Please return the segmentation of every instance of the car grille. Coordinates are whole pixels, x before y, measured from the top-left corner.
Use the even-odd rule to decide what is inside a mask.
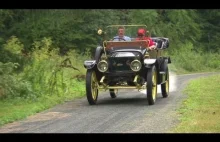
[[[128,71],[132,71],[130,67],[130,63],[136,58],[134,57],[109,57],[109,62],[108,60],[109,64],[109,72],[113,72]]]

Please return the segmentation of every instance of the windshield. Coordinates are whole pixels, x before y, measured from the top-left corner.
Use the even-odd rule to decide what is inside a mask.
[[[106,34],[106,37],[105,37],[107,41],[112,40],[113,40],[114,37],[119,35],[119,31],[118,31],[120,27],[123,27],[124,29],[124,35],[130,37],[131,39],[135,39],[137,36],[137,32],[139,28],[144,28],[146,31],[147,27],[146,25],[109,25],[111,26],[107,26],[105,30]]]

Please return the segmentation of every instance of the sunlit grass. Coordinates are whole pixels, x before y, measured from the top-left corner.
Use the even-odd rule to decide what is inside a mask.
[[[181,117],[180,118],[181,122],[173,131],[173,132],[182,133],[219,133],[220,131],[220,79],[220,75],[217,75],[205,78],[201,78],[196,80],[191,81],[184,91],[184,93],[188,96],[186,100],[183,102],[182,106],[178,111]]]

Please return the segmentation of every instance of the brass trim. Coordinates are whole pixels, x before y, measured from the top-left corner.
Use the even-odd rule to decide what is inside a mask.
[[[99,89],[106,89],[104,90],[111,89],[140,89],[138,90],[142,89],[146,89],[146,85],[142,85],[144,86],[99,86]]]

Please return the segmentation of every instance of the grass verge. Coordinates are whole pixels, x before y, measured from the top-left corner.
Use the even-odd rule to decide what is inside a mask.
[[[219,85],[220,79],[220,75],[216,75],[210,77],[197,79],[190,82],[186,88],[185,87],[184,93],[187,94],[187,98],[183,103],[181,107],[178,111],[180,115],[180,124],[175,128],[174,128],[172,132],[179,133],[219,133],[220,131],[220,83]]]
[[[18,98],[8,99],[0,101],[0,126],[4,125],[5,124],[26,118],[26,117],[37,113],[52,107],[58,104],[61,104],[67,101],[71,100],[85,96],[85,92],[83,88],[84,88],[85,81],[77,81],[77,87],[75,88],[73,88],[72,93],[71,93],[64,95],[46,95],[38,98],[37,100],[33,101],[27,100],[22,98]]]

